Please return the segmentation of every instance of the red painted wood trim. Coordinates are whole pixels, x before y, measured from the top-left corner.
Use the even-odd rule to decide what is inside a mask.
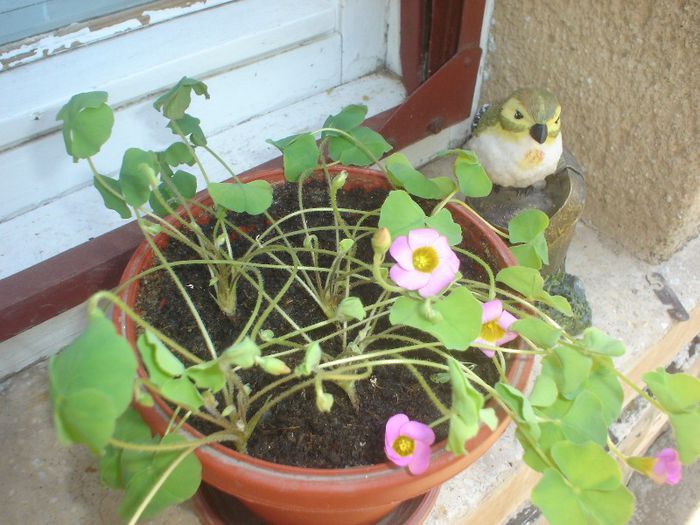
[[[458,50],[479,48],[480,43],[482,28],[485,11],[485,0],[464,0],[464,3],[461,15]]]
[[[402,74],[402,79],[407,95],[413,93],[426,79],[426,54],[428,33],[427,20],[429,0],[402,0],[400,17],[401,33],[400,50]]]
[[[433,2],[431,15],[429,44],[427,62],[427,72],[429,78],[435,73],[457,52],[464,0],[444,0],[437,2]]]
[[[485,0],[435,0],[428,5],[429,12],[425,15],[430,21],[429,47],[426,51],[426,60],[432,61],[432,67],[438,68],[429,78],[413,91],[387,122],[380,131],[395,148],[399,149],[420,140],[468,117],[470,113],[475,89],[481,52],[479,46],[485,8]],[[406,28],[402,16],[402,32],[409,31],[415,24]],[[412,3],[414,11],[416,3]]]
[[[5,340],[27,329],[51,318],[87,300],[94,293],[103,289],[110,289],[116,286],[131,255],[143,238],[135,222],[131,222],[6,278],[0,281],[0,342]],[[393,112],[393,108],[368,119],[367,124],[375,129],[379,128]],[[281,167],[281,157],[277,157],[246,172]]]
[[[469,117],[475,89],[481,51],[477,49],[466,49],[457,54],[426,82],[419,87],[396,111],[382,128],[380,132],[397,150],[431,135],[438,133],[445,128]]]

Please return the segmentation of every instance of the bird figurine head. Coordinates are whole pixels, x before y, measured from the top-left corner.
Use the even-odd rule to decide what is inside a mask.
[[[540,181],[555,171],[562,153],[562,143],[560,127],[560,119],[561,107],[555,96],[546,89],[536,88],[523,88],[515,91],[505,100],[499,104],[482,108],[475,119],[471,136],[465,146],[475,152],[488,175],[495,184],[508,187],[527,187]]]

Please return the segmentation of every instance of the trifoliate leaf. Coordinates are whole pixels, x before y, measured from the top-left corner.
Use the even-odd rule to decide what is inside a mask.
[[[204,401],[201,395],[195,386],[188,378],[183,376],[175,379],[171,379],[163,383],[160,387],[161,394],[169,400],[190,410],[197,410],[202,406]]]
[[[700,431],[700,380],[687,374],[681,373],[671,374],[660,368],[658,370],[644,374],[643,378],[658,401],[669,413],[669,417],[674,433],[681,461],[687,465],[692,463],[700,457],[700,441],[697,436]]]
[[[580,387],[588,378],[592,368],[592,359],[582,354],[573,348],[565,346],[558,346],[553,349],[552,353],[543,360],[543,366],[542,373],[548,375],[553,378],[557,385],[558,389],[562,396],[569,400],[575,397]]]
[[[557,399],[558,392],[555,381],[548,375],[541,374],[537,378],[529,398],[531,405],[539,407],[546,407],[551,405]]]
[[[198,95],[204,95],[206,99],[210,99],[207,87],[203,82],[187,77],[183,77],[178,83],[161,96],[154,102],[153,107],[157,110],[162,112],[165,117],[171,120],[177,120],[183,118],[187,109],[191,102],[191,91]]]
[[[131,218],[131,212],[126,203],[123,195],[119,181],[113,179],[102,175],[99,177],[93,177],[93,184],[100,194],[106,207],[115,211],[124,219]]]
[[[405,188],[407,192],[418,197],[429,199],[442,199],[448,195],[454,186],[453,184],[437,183],[434,180],[427,177],[413,167],[409,160],[401,153],[394,153],[385,160],[385,166],[388,172],[389,179],[396,188]]]
[[[164,345],[153,336],[153,334],[148,333],[150,337],[156,340],[158,344],[153,345],[155,350],[154,355],[155,362],[159,369],[169,376],[172,377],[180,376],[184,372],[185,368],[182,362]]]
[[[571,307],[566,299],[561,296],[552,296],[543,289],[544,282],[539,272],[535,269],[522,266],[513,266],[502,269],[496,276],[496,280],[505,284],[529,299],[542,302],[554,308],[568,316],[572,315]]]
[[[343,108],[338,114],[329,116],[324,123],[323,128],[332,128],[348,132],[357,127],[364,121],[368,110],[367,106],[363,105],[350,105]],[[338,133],[331,131],[324,131],[321,137],[332,136],[338,136]]]
[[[602,406],[602,412],[601,414],[606,425],[610,425],[617,420],[621,413],[624,394],[618,378],[612,370],[613,365],[610,358],[605,358],[607,361],[607,366],[596,360],[593,365],[592,371],[589,377],[583,385],[582,388],[596,397],[600,402]]]
[[[109,139],[114,122],[114,116],[111,108],[106,104],[107,98],[107,92],[97,91],[74,95],[67,104],[62,107],[56,118],[63,121],[63,135],[66,151],[76,161],[80,158],[88,158],[99,152],[103,144]]]
[[[176,120],[172,120],[167,126],[174,134],[179,135],[178,131],[188,138],[193,145],[202,147],[206,145],[207,141],[203,131],[200,126],[200,120],[188,114],[184,114],[183,117]]]
[[[514,413],[519,424],[519,427],[525,426],[529,434],[536,440],[540,438],[540,430],[537,419],[529,400],[518,390],[506,383],[499,382],[494,386],[500,398]]]
[[[465,350],[479,335],[481,328],[482,305],[464,286],[455,289],[447,296],[432,303],[432,309],[442,317],[438,322],[429,320],[425,316],[423,311],[424,301],[405,296],[399,297],[392,306],[390,312],[390,324],[395,325],[404,325],[419,329],[436,337],[449,350]]]
[[[176,167],[180,165],[185,164],[192,166],[196,163],[193,154],[184,142],[175,142],[169,146],[166,150],[162,152],[162,157],[165,162],[172,167]]]
[[[151,433],[149,427],[145,424],[136,410],[129,408],[117,420],[113,437],[119,440],[135,444],[144,444],[151,442]],[[121,461],[124,450],[119,448],[108,445],[100,459],[99,468],[100,481],[104,484],[115,489],[123,489],[129,477],[125,476],[122,470]]]
[[[194,454],[190,453],[172,472],[157,492],[142,514],[142,518],[150,518],[168,506],[183,502],[192,497],[198,488],[201,481],[201,464]],[[174,461],[183,453],[183,450],[167,451],[152,454],[147,460],[144,467],[133,475],[127,484],[123,499],[119,508],[119,515],[125,520],[132,516],[152,488]],[[161,443],[165,445],[185,442],[183,438],[175,434],[169,434],[162,439]]]
[[[527,209],[522,211],[510,220],[508,224],[509,237],[510,243],[526,243],[532,241],[545,231],[549,224],[549,218],[545,213],[538,209]]]
[[[113,433],[118,415],[109,396],[94,388],[85,388],[62,398],[56,412],[62,423],[63,436],[69,437],[69,442],[86,444],[93,454],[99,455],[107,444]]]
[[[679,454],[681,461],[684,465],[689,465],[695,462],[700,456],[700,439],[698,439],[698,434],[700,427],[700,410],[694,412],[684,413],[673,413],[669,415],[670,422],[673,429]]]
[[[155,153],[135,148],[128,148],[124,154],[120,171],[119,180],[123,194],[127,203],[135,207],[141,206],[149,200],[151,189],[151,181],[155,179],[158,168],[158,162]]]
[[[126,410],[132,398],[134,380],[137,366],[135,357],[127,342],[117,335],[111,322],[99,314],[92,317],[86,331],[49,362],[49,374],[51,402],[59,439],[64,442],[77,442],[87,444],[93,452],[98,453],[104,447],[112,432],[117,418]]]
[[[474,163],[467,157],[459,156],[455,159],[454,168],[454,172],[458,182],[460,191],[467,197],[477,198],[484,197],[490,194],[492,190],[492,182],[479,162]]]
[[[583,335],[583,342],[587,350],[591,352],[609,356],[622,356],[625,352],[624,344],[620,340],[612,338],[600,330],[594,327],[589,327],[584,330]]]
[[[525,297],[530,299],[534,299],[540,296],[543,291],[544,282],[539,272],[531,268],[519,266],[514,266],[501,269],[496,277],[496,280],[505,284],[521,294]]]
[[[511,325],[510,329],[528,339],[538,346],[546,349],[551,348],[557,343],[563,332],[562,330],[553,328],[551,325],[537,318],[525,318],[517,321]]]
[[[551,454],[561,473],[551,469],[545,470],[543,477],[533,491],[532,500],[543,512],[545,516],[552,525],[586,525],[593,523],[604,525],[622,525],[628,522],[633,512],[634,496],[622,485],[620,470],[615,462],[601,447],[591,443],[580,445],[564,442],[553,445]]]
[[[401,190],[395,190],[390,192],[381,207],[378,226],[387,228],[391,234],[391,238],[395,239],[400,236],[405,235],[410,231],[424,226],[426,218],[425,214],[418,204],[414,202],[406,192]]]
[[[165,200],[168,206],[172,209],[176,209],[181,203],[174,192],[171,186],[177,191],[184,200],[188,200],[195,196],[197,180],[195,176],[182,170],[178,170],[169,178],[168,182],[163,182],[159,184],[157,189],[160,194],[161,198]],[[168,215],[169,211],[163,204],[157,196],[155,191],[152,191],[149,199],[149,203],[154,212],[162,217]]]
[[[392,149],[391,145],[387,143],[381,135],[369,128],[360,126],[349,131],[352,141],[344,136],[330,137],[328,144],[328,152],[331,159],[347,165],[362,166],[366,166],[371,165],[374,161],[379,159],[387,152]]]
[[[311,172],[317,167],[319,155],[319,151],[314,137],[310,133],[294,136],[291,141],[283,147],[283,161],[284,175],[287,180],[291,182],[297,182],[303,174]]]
[[[172,376],[161,369],[156,362],[155,355],[157,346],[164,344],[150,332],[144,332],[137,338],[137,347],[140,353],[142,361],[148,373],[150,381],[157,385],[161,385],[165,382],[169,380]]]
[[[681,373],[671,374],[660,368],[655,371],[643,374],[643,379],[660,404],[669,411],[676,413],[697,411],[700,407],[700,380],[687,374]]]
[[[589,442],[594,442],[604,446],[606,444],[608,427],[603,417],[602,405],[598,399],[587,391],[584,391],[577,395],[570,409],[561,421],[561,429],[566,438],[573,443],[583,444]]]
[[[443,208],[435,215],[426,217],[425,221],[427,226],[436,230],[446,237],[449,244],[453,246],[458,245],[462,242],[462,228],[453,219],[449,211]]]
[[[543,263],[542,259],[533,246],[529,244],[522,244],[510,247],[510,251],[516,259],[519,265],[531,268],[538,270],[542,268]]]
[[[186,375],[195,383],[198,388],[209,390],[214,393],[218,392],[224,387],[226,380],[225,376],[217,360],[203,363],[189,367],[186,371]]]
[[[258,215],[266,211],[270,206],[272,202],[272,188],[268,182],[264,180],[256,180],[246,183],[235,182],[233,183],[209,183],[208,188],[211,197],[216,204],[229,210],[241,213],[243,212],[253,215]]]

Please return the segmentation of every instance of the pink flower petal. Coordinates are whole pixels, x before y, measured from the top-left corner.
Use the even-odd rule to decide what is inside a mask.
[[[433,444],[435,440],[435,435],[433,431],[429,426],[417,421],[410,421],[401,427],[400,432],[401,435],[411,438],[417,443],[419,442],[424,443],[429,446]]]
[[[447,258],[446,262],[449,266],[455,273],[459,271],[461,263],[461,262],[457,256],[454,252],[451,252],[451,256]]]
[[[385,428],[385,444],[390,448],[393,443],[400,435],[401,427],[410,421],[408,417],[404,414],[400,413],[391,417],[387,422]]]
[[[413,259],[413,253],[408,243],[408,236],[400,236],[394,240],[389,249],[391,255],[397,263],[407,270],[414,270],[412,259]]]
[[[441,235],[433,242],[432,246],[437,252],[441,262],[447,260],[454,253],[450,247],[447,238]]]
[[[681,480],[682,474],[682,465],[679,459],[678,452],[671,448],[665,448],[654,456],[657,460],[653,468],[653,473],[657,476],[659,481],[671,485],[675,485]]]
[[[509,330],[510,326],[518,319],[504,309],[498,319],[498,324],[501,328],[505,330]]]
[[[429,275],[429,279],[427,283],[418,289],[419,294],[423,297],[431,297],[438,294],[454,280],[455,274],[447,265],[440,265],[431,273],[425,275]]]
[[[471,345],[471,346],[479,348],[486,356],[490,358],[494,356],[495,355],[495,351],[483,348],[478,345],[486,344],[493,345],[493,343],[488,342],[482,339],[483,338],[478,338],[473,341]]]
[[[440,237],[440,233],[433,229],[425,228],[411,230],[408,234],[408,243],[412,250],[413,251],[421,247],[430,246]]]
[[[420,441],[415,441],[415,447],[412,457],[411,455],[412,460],[408,466],[410,472],[415,475],[419,475],[426,471],[429,465],[431,452],[430,446]]]
[[[432,274],[422,272],[415,270],[407,270],[403,268],[398,264],[396,264],[390,269],[389,276],[397,285],[408,290],[416,290],[426,285],[430,280]]]
[[[503,309],[501,301],[496,299],[482,304],[483,311],[482,312],[482,324],[493,321],[499,318],[499,317],[503,311]]]
[[[517,338],[519,334],[512,332],[506,332],[503,337],[492,343],[491,344],[495,346],[501,346]]]

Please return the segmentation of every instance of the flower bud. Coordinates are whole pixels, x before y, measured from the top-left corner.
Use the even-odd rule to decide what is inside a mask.
[[[347,171],[343,170],[336,176],[332,179],[331,184],[332,189],[336,191],[343,187],[347,179],[348,174]]]
[[[272,357],[261,357],[256,360],[258,365],[266,372],[272,375],[282,375],[289,374],[291,371],[284,362],[279,359]]]
[[[383,227],[378,229],[375,233],[372,238],[372,246],[375,254],[384,255],[388,251],[390,247],[392,242],[391,235],[389,231],[386,227]]]
[[[330,412],[334,402],[334,399],[332,395],[321,390],[317,392],[316,399],[316,403],[317,407],[320,412]]]

